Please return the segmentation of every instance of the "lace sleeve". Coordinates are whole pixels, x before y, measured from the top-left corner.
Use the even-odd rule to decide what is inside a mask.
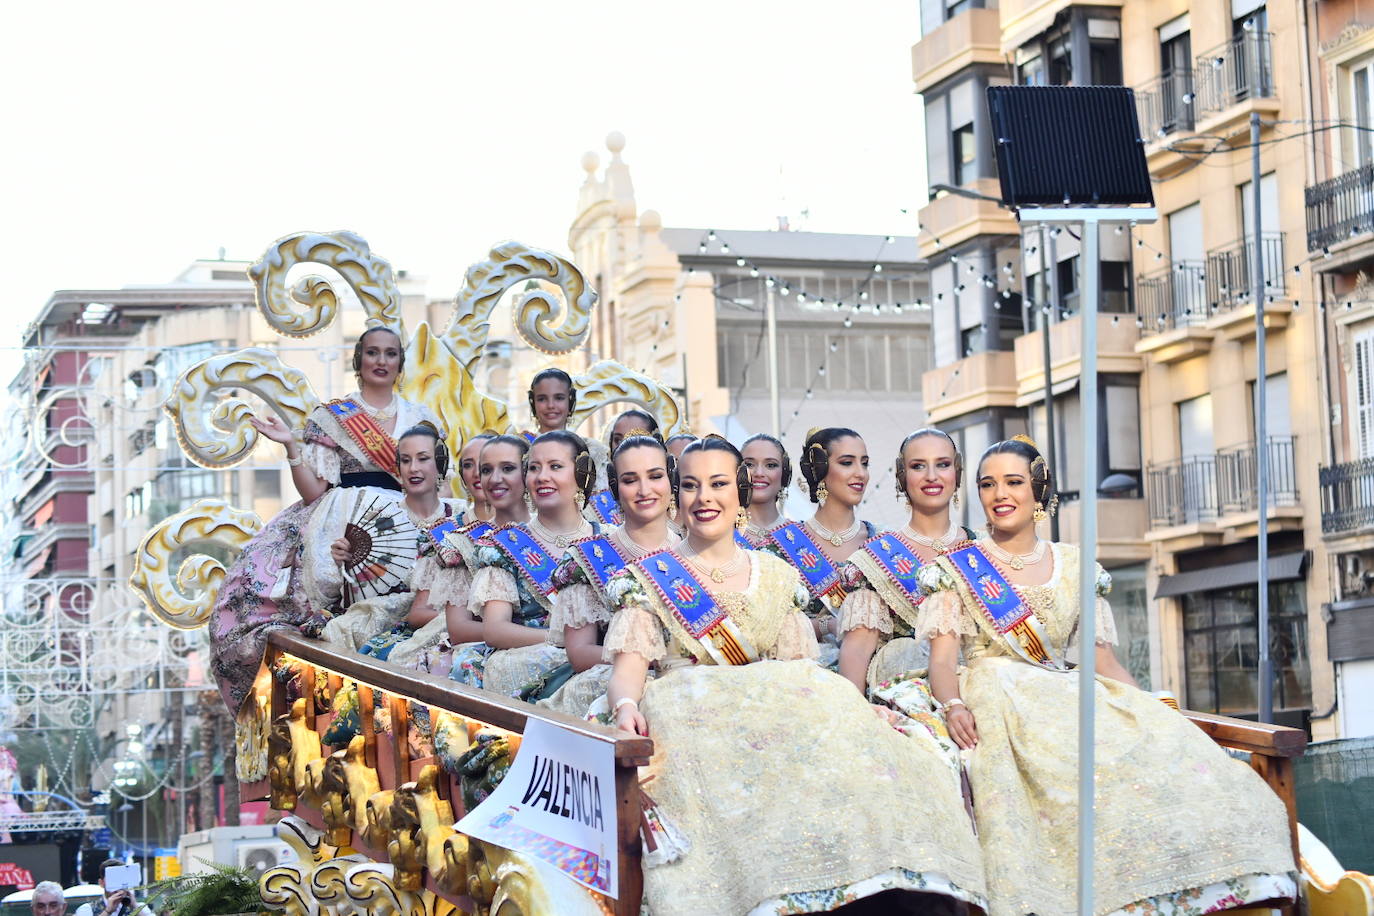
[[[305,466],[321,479],[332,485],[338,485],[341,478],[341,462],[339,446],[312,420],[308,420],[300,434],[301,456]]]
[[[814,661],[819,658],[820,651],[810,619],[801,612],[793,612],[783,621],[771,657],[783,661],[805,659]]]
[[[885,636],[891,636],[893,632],[893,623],[891,614],[883,600],[871,589],[864,588],[852,591],[847,594],[841,606],[837,632],[841,637],[850,630],[861,627],[877,631]]]
[[[638,653],[650,663],[658,662],[667,656],[667,649],[660,623],[653,613],[636,605],[627,605],[613,616],[604,644],[603,657],[605,661],[613,663],[617,654],[624,652]]]
[[[575,582],[561,589],[554,595],[549,623],[549,641],[556,646],[564,645],[564,630],[569,627],[577,628],[591,624],[607,623],[611,618],[611,612],[594,589],[584,582]]]
[[[430,591],[429,598],[430,604],[438,610],[450,605],[460,608],[466,608],[472,584],[472,574],[465,566],[443,567],[436,564],[436,571],[429,586]]]
[[[1099,596],[1096,600],[1096,626],[1095,643],[1100,646],[1115,646],[1118,642],[1118,636],[1114,620],[1114,616],[1109,603],[1105,598]]]
[[[916,630],[916,638],[929,638],[940,635],[977,635],[977,625],[964,612],[962,602],[957,591],[950,589],[942,589],[932,593],[921,602]]]
[[[439,567],[432,552],[425,552],[417,561],[411,573],[410,586],[411,590],[416,592],[431,589],[433,584],[435,574]]]
[[[468,599],[468,609],[475,618],[482,619],[485,604],[490,601],[505,601],[516,607],[520,604],[515,578],[512,574],[497,566],[483,566],[473,576]]]

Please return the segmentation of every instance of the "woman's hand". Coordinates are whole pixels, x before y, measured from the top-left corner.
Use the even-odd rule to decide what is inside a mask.
[[[617,728],[643,736],[648,736],[649,732],[648,723],[636,704],[630,703],[625,703],[616,711],[615,720]]]
[[[886,706],[878,704],[870,704],[876,715],[887,724],[894,727],[898,725],[900,721],[900,717],[898,713]]]
[[[348,541],[343,538],[339,538],[331,543],[330,548],[331,556],[335,562],[341,566],[345,565],[349,558],[350,554],[350,546]]]
[[[969,749],[974,747],[979,743],[974,715],[965,705],[957,704],[945,708],[945,720],[951,736],[957,745],[962,749]]]
[[[289,446],[293,439],[293,432],[277,415],[271,414],[265,420],[252,415],[248,418],[251,425],[261,434],[270,440],[284,446]]]

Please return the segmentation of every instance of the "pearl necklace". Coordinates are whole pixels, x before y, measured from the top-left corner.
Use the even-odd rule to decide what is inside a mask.
[[[814,518],[806,520],[805,524],[811,527],[819,536],[828,541],[835,547],[840,547],[859,533],[863,528],[862,520],[856,518],[853,524],[842,532],[836,532],[826,528]]]
[[[536,515],[528,521],[527,526],[535,537],[547,544],[551,544],[560,549],[565,549],[575,541],[591,534],[591,523],[583,520],[579,526],[567,532],[555,532],[539,521]]]
[[[915,531],[908,523],[903,529],[903,533],[918,545],[924,546],[932,549],[939,553],[944,553],[948,548],[962,539],[963,530],[957,523],[951,522],[951,527],[944,535],[932,538],[921,534]]]
[[[736,545],[735,553],[730,561],[719,567],[709,567],[700,560],[698,553],[684,546],[679,554],[687,563],[706,575],[716,584],[721,584],[739,572],[742,564],[748,561],[748,554]]]
[[[639,559],[662,548],[672,542],[673,538],[671,532],[667,532],[664,544],[657,548],[647,548],[634,541],[625,531],[623,527],[612,529],[611,538],[632,559]]]
[[[399,409],[399,397],[393,390],[391,402],[382,407],[375,407],[367,402],[359,391],[357,400],[367,414],[378,420],[389,420],[395,418]]]
[[[990,539],[983,539],[979,542],[996,558],[1004,562],[1011,568],[1018,571],[1025,569],[1029,565],[1034,565],[1040,562],[1044,557],[1048,542],[1038,539],[1033,550],[1025,554],[1014,554],[1002,548]]]
[[[747,523],[744,533],[746,536],[756,541],[766,541],[772,531],[788,523],[786,518],[780,516],[776,522],[768,526],[759,525],[751,521]]]

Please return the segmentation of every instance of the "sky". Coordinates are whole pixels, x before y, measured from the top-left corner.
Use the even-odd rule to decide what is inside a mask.
[[[842,5],[755,0],[724,2],[353,3],[245,3],[28,3],[11,6],[0,42],[1,110],[6,138],[0,146],[0,237],[10,265],[4,309],[0,309],[0,370],[8,379],[22,331],[54,290],[169,281],[196,257],[257,258],[277,238],[299,230],[353,229],[396,267],[425,277],[434,298],[452,297],[467,266],[505,238],[565,252],[586,150],[604,151],[606,133],[621,131],[640,209],[658,209],[666,225],[769,230],[784,213],[796,229],[914,235],[925,182],[919,103],[910,79],[910,47],[918,37],[917,3],[853,0]]]

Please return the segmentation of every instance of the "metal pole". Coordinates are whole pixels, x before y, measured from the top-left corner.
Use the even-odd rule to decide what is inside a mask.
[[[766,293],[766,317],[768,340],[768,358],[770,397],[770,410],[772,421],[772,433],[777,439],[781,437],[780,399],[778,381],[776,318],[774,290],[770,285]]]
[[[1268,556],[1267,536],[1269,473],[1267,430],[1267,391],[1265,308],[1267,301],[1264,277],[1260,145],[1260,116],[1256,112],[1251,114],[1250,125],[1252,160],[1253,237],[1254,242],[1251,270],[1252,301],[1255,306],[1256,338],[1255,446],[1257,465],[1257,577],[1259,665],[1259,721],[1267,723],[1273,720],[1273,679],[1270,643],[1267,560]]]
[[[1043,222],[1040,226],[1040,250],[1041,321],[1044,386],[1044,405],[1046,420],[1045,457],[1053,479],[1058,480],[1058,469],[1056,465],[1057,452],[1055,431],[1051,365],[1052,359],[1050,337],[1053,315],[1058,309],[1057,298],[1051,290],[1047,262],[1047,233]],[[1059,522],[1057,514],[1050,519],[1050,539],[1058,542],[1060,535]]]
[[[1097,318],[1099,299],[1099,221],[1086,213],[1083,222],[1082,257],[1083,295],[1080,391],[1082,439],[1082,473],[1080,493],[1080,568],[1079,751],[1078,908],[1080,916],[1094,916],[1094,786],[1096,603],[1098,451]]]

